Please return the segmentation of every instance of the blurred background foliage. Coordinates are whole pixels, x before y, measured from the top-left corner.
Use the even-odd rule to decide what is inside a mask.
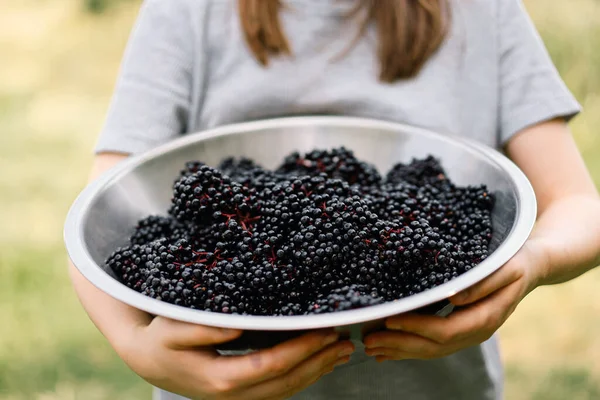
[[[96,135],[102,124],[127,39],[141,0],[1,0],[0,8],[0,398],[7,400],[134,399],[149,398],[150,388],[121,362],[85,315],[72,292],[66,271],[66,258],[62,241],[62,225],[69,206],[86,181]],[[540,289],[528,297],[501,331],[503,356],[507,364],[507,399],[574,400],[600,399],[600,302],[598,298],[600,273],[599,269],[565,285]],[[561,74],[586,111],[571,123],[574,135],[597,184],[600,179],[600,2],[596,0],[524,0]]]

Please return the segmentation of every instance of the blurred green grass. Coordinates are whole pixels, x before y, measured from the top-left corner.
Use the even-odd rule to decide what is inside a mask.
[[[103,14],[88,14],[79,0],[4,0],[0,5],[0,221],[0,373],[0,398],[8,400],[131,399],[148,398],[151,389],[119,360],[82,311],[71,288],[67,275],[66,258],[62,242],[62,224],[70,203],[85,184],[95,137],[102,124],[124,47],[140,1],[112,2]],[[507,365],[507,399],[600,399],[600,319],[600,304],[597,300],[600,271],[595,271],[568,284],[536,291],[523,303],[501,332],[503,352]],[[540,0],[525,1],[562,75],[586,110],[572,125],[575,137],[596,182],[600,186],[600,61],[600,3],[595,0],[571,0],[567,2]]]

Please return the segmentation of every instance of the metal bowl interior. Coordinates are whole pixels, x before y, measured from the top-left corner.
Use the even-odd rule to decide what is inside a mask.
[[[363,323],[376,321],[395,314],[417,309],[441,301],[478,282],[498,269],[516,253],[528,237],[535,221],[536,211],[535,195],[526,177],[512,162],[498,152],[478,144],[412,127],[380,121],[341,117],[296,117],[231,125],[187,136],[125,161],[106,173],[82,192],[71,208],[65,226],[65,241],[71,259],[84,276],[100,289],[119,300],[155,315],[206,325],[260,331],[294,331],[328,327],[361,327]],[[189,309],[149,298],[130,289],[118,282],[104,264],[105,259],[116,247],[124,245],[137,220],[149,214],[165,214],[170,201],[172,184],[185,161],[196,159],[215,166],[225,156],[245,156],[256,160],[267,168],[275,167],[288,152],[344,146],[354,151],[358,157],[374,164],[381,172],[385,172],[396,163],[431,154],[439,158],[451,179],[459,185],[486,184],[497,200],[493,213],[493,237],[490,256],[475,268],[449,282],[414,296],[372,307],[324,315],[277,317],[220,314]]]

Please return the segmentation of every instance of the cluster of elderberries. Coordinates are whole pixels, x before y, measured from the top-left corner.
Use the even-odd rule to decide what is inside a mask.
[[[217,312],[258,315],[297,315],[340,311],[373,305],[406,297],[447,282],[472,268],[487,256],[491,234],[491,212],[494,201],[485,186],[459,188],[447,178],[439,162],[432,157],[397,165],[383,178],[372,165],[357,159],[350,150],[316,150],[303,155],[296,153],[287,156],[280,167],[272,171],[264,169],[250,159],[226,159],[215,169],[196,161],[187,163],[173,186],[172,203],[167,216],[149,216],[138,223],[127,247],[117,249],[107,260],[108,265],[125,285],[150,297],[190,308]]]

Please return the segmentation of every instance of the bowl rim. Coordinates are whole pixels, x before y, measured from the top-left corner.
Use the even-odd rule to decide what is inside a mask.
[[[68,255],[75,266],[94,286],[116,299],[151,314],[191,323],[224,328],[266,331],[283,331],[315,329],[350,325],[381,319],[417,309],[446,299],[482,280],[500,268],[518,252],[528,238],[536,221],[537,209],[535,193],[527,177],[513,162],[495,149],[462,137],[434,132],[430,130],[400,123],[364,118],[337,116],[303,116],[267,119],[226,125],[203,131],[192,133],[139,154],[132,155],[107,171],[84,188],[74,201],[66,217],[63,235]],[[187,308],[150,298],[129,288],[112,277],[97,264],[93,260],[84,241],[84,220],[96,196],[116,179],[155,157],[203,140],[229,135],[251,134],[255,130],[286,126],[293,127],[320,127],[324,126],[369,128],[416,133],[460,145],[465,149],[483,156],[507,173],[515,191],[518,206],[515,221],[506,239],[484,260],[472,269],[446,283],[420,293],[398,300],[364,308],[326,314],[294,316],[261,316],[224,314]]]

